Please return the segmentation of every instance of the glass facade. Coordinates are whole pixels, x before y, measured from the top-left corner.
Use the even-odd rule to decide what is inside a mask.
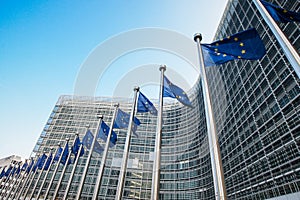
[[[254,26],[259,33],[266,47],[267,53],[261,60],[257,61],[238,60],[229,62],[220,66],[207,68],[207,73],[219,141],[227,194],[228,199],[266,199],[300,192],[300,81],[270,29],[261,16],[252,0],[229,0],[216,34],[215,39],[219,39]],[[203,101],[201,86],[199,79],[189,94],[195,109],[185,107],[175,101],[165,102],[163,116],[161,171],[160,180],[160,199],[215,199]],[[131,105],[130,99],[91,98],[85,97],[61,96],[56,104],[42,133],[34,149],[34,153],[49,152],[51,147],[57,147],[57,142],[63,142],[69,137],[71,146],[77,131],[81,140],[86,131],[86,124],[90,125],[90,130],[95,134],[97,127],[97,114],[103,115],[106,123],[110,125],[115,103],[120,103],[120,108],[130,113]],[[151,192],[153,161],[153,153],[155,144],[156,126],[156,117],[147,113],[137,114],[142,124],[138,127],[137,136],[131,137],[131,144],[123,194],[123,199],[150,199]],[[99,194],[99,199],[114,199],[116,191],[127,129],[115,130],[118,135],[117,145],[109,150]],[[91,199],[100,165],[102,155],[94,153],[83,188],[81,199]],[[299,54],[300,50],[300,24],[292,22],[279,25],[281,29]],[[87,155],[80,158],[68,196],[69,199],[74,199],[77,193]],[[270,0],[268,1],[291,10],[300,11],[300,1]],[[71,164],[67,169],[56,199],[62,199],[73,165]],[[52,196],[59,178],[62,167],[61,165],[53,183],[48,198]],[[53,171],[49,173],[42,191],[42,196],[45,191]],[[35,192],[37,193],[41,184],[40,180]],[[99,139],[100,144],[104,146],[104,142]],[[31,184],[29,192],[33,191]]]
[[[215,38],[219,39],[243,30],[253,27],[257,29],[266,47],[267,53],[260,61],[251,61],[241,60],[225,64],[219,67],[208,68],[208,74],[217,126],[228,199],[266,199],[291,193],[299,192],[300,180],[300,111],[300,94],[299,79],[293,69],[272,32],[258,11],[252,0],[232,0],[228,4],[216,34]],[[291,22],[279,25],[281,29],[299,54],[300,50],[300,23]],[[300,1],[271,0],[270,2],[291,10],[300,11]]]

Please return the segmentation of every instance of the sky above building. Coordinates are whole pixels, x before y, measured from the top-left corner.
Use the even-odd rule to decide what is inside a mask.
[[[193,41],[193,35],[199,31],[203,36],[203,42],[208,43],[212,41],[228,0],[155,1],[120,1],[76,1],[2,0],[0,4],[0,84],[1,98],[0,135],[1,139],[0,152],[0,158],[14,154],[25,158],[29,157],[50,114],[59,96],[65,94],[70,94],[104,96],[121,96],[130,97],[133,85],[139,85],[145,94],[154,99],[158,99],[159,64],[167,64],[166,75],[176,84],[181,86],[187,91],[193,86],[199,75],[197,64],[197,58],[196,45]]]

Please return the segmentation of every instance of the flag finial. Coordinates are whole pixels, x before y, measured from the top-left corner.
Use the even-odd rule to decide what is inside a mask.
[[[194,36],[194,41],[197,42],[199,41],[199,43],[202,39],[202,35],[199,33],[195,33]]]
[[[138,92],[140,88],[137,86],[136,86],[133,88],[135,89],[133,90]]]
[[[159,70],[162,71],[162,70],[166,71],[166,65],[160,65],[160,66]]]

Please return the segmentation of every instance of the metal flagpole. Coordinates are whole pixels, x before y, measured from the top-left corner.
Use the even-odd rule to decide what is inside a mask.
[[[15,172],[14,169],[16,164],[15,164],[14,160],[11,164],[12,167],[13,165],[13,167],[9,173],[5,181],[4,180],[4,184],[2,188],[1,189],[0,196],[0,200],[3,199],[4,199],[4,196],[5,198],[7,191],[6,193],[7,188],[9,188],[10,183],[10,179],[12,179],[14,174],[12,172],[16,173]]]
[[[25,177],[25,174],[27,169],[29,165],[29,163],[25,168],[23,175],[22,173],[22,169],[21,167],[20,174],[17,178],[16,181],[17,184],[14,190],[14,192],[11,199],[15,199],[14,198],[16,194],[16,190],[18,189],[22,182]],[[9,195],[12,193],[13,189],[13,187],[9,193]],[[25,163],[28,162],[28,159],[25,159]],[[18,181],[19,177],[21,177],[20,181],[19,179]]]
[[[14,174],[16,175],[13,177],[12,176],[12,181],[11,181],[12,183],[10,187],[9,188],[8,194],[7,192],[5,199],[4,197],[5,200],[9,199],[9,197],[14,187],[17,182],[17,181],[21,174],[21,169],[20,165],[21,165],[22,162],[19,162],[18,164],[18,168],[16,170],[18,170],[19,166],[20,167],[20,171],[19,174]],[[17,173],[17,171],[16,171],[14,172]]]
[[[154,156],[153,171],[152,179],[151,198],[153,200],[159,200],[160,182],[160,176],[161,146],[162,123],[163,103],[163,98],[164,78],[164,72],[166,71],[166,67],[165,65],[161,65],[159,69],[161,71],[160,84],[159,104],[158,107],[157,126],[155,144]]]
[[[80,153],[83,147],[83,144],[80,144],[80,145],[77,155],[75,159],[75,163],[74,163],[72,171],[68,182],[67,187],[66,187],[64,196],[63,200],[66,200],[68,195],[69,190],[73,179],[74,173],[75,173],[78,162],[80,155]],[[85,133],[88,130],[89,126],[88,124]],[[77,133],[77,137],[79,137],[78,135]]]
[[[102,180],[105,164],[108,152],[110,141],[111,135],[113,130],[113,126],[116,116],[117,110],[119,106],[119,104],[114,104],[115,107],[112,119],[110,126],[110,129],[108,134],[104,151],[102,157],[100,168],[96,183],[95,188],[93,195],[93,200],[96,200],[98,196],[101,182]]]
[[[120,172],[118,184],[117,191],[115,198],[116,200],[120,200],[122,196],[122,193],[124,185],[124,181],[126,173],[127,165],[129,150],[131,135],[132,131],[132,127],[134,116],[137,100],[137,92],[139,91],[139,87],[135,87],[134,90],[134,98],[132,107],[131,114],[128,127],[125,144],[123,158],[121,167]]]
[[[65,164],[61,173],[60,178],[58,182],[53,196],[53,200],[55,200],[57,194],[59,190],[62,180],[64,176],[64,174],[67,168],[69,160],[71,156],[72,152],[70,150]],[[75,142],[77,137],[78,137],[78,135],[77,133],[75,139],[74,137],[73,146]]]
[[[55,152],[53,156],[49,166],[46,172],[42,182],[39,189],[36,199],[39,199],[40,196],[43,188],[43,186],[47,178],[48,174],[51,169],[51,167],[54,162],[55,154],[56,156],[58,149],[59,151],[60,145],[61,147],[60,143],[58,143],[58,147]]]
[[[88,156],[83,173],[83,175],[81,179],[80,185],[79,186],[77,195],[75,199],[78,200],[79,200],[81,195],[84,183],[87,173],[89,165],[92,155],[94,149],[95,143],[97,140],[97,135],[100,129],[103,118],[102,114],[101,116],[100,114],[99,119],[98,126],[95,134],[93,140]]]
[[[21,175],[21,163],[23,162],[19,162],[18,167],[19,168],[20,166],[20,170],[19,174],[17,174],[16,174],[14,179],[13,177],[12,183],[10,189],[6,195],[5,200],[9,199],[9,197],[11,193],[14,188],[16,183],[17,183],[18,180]],[[17,173],[17,171],[15,172]]]
[[[299,79],[300,77],[300,58],[298,54],[289,41],[276,23],[272,17],[266,9],[259,0],[253,0],[254,3],[261,14],[265,21],[269,26],[271,30],[275,36],[277,40],[281,46],[283,51],[290,62],[298,77]]]
[[[15,167],[15,163],[14,161],[9,165],[13,166],[13,167],[9,173],[5,181],[4,180],[4,184],[1,190],[0,195],[1,193],[0,198],[0,200],[4,198],[2,197],[5,197],[6,190],[9,186],[9,183],[12,176],[13,178],[13,173],[12,175],[13,170]],[[5,185],[8,184],[8,186]]]
[[[66,142],[64,146],[63,151],[60,156],[59,161],[58,159],[57,164],[55,168],[51,178],[49,182],[49,184],[44,196],[44,200],[46,200],[51,188],[53,182],[56,174],[60,165],[61,160],[63,155],[66,148],[67,143],[68,145],[69,138],[66,138]],[[65,164],[67,164],[66,162]]]
[[[51,148],[51,149],[48,156],[45,161],[43,165],[39,175],[36,180],[35,184],[30,195],[29,199],[33,199],[32,198],[34,194],[34,192],[40,179],[45,167],[47,163],[47,160],[51,154],[53,150],[53,148]]]
[[[26,177],[23,183],[22,182],[20,186],[21,186],[20,192],[18,194],[16,199],[20,199],[21,194],[22,196],[23,189],[24,191],[26,184],[27,186],[28,179],[30,179],[32,170],[33,170],[33,168],[39,157],[37,154],[35,160],[32,160],[33,164],[30,169],[29,172],[28,172]],[[29,165],[30,167],[31,163],[29,163]]]
[[[27,187],[25,191],[23,199],[26,199],[26,197],[29,191],[31,185],[33,181],[36,174],[37,172],[38,174],[38,166],[36,166],[36,168],[33,174],[30,178],[29,184],[27,184]],[[36,161],[35,165],[38,164]],[[37,162],[39,159],[38,157]],[[33,164],[32,169],[34,166]]]
[[[216,199],[226,200],[227,198],[223,170],[221,157],[220,152],[220,147],[218,141],[216,128],[215,121],[212,108],[210,92],[208,86],[207,78],[204,63],[201,45],[200,43],[202,39],[201,34],[195,34],[194,37],[195,42],[197,42],[199,62],[200,63],[201,79],[202,90],[204,99],[205,111],[207,127],[209,144],[212,169]]]
[[[26,197],[29,191],[31,185],[33,181],[36,174],[37,173],[39,173],[36,183],[35,183],[30,195],[29,199],[31,199],[34,192],[34,190],[37,184],[38,179],[41,175],[42,173],[42,169],[41,172],[38,172],[38,166],[36,166],[36,169],[32,177],[31,178],[31,179],[28,185],[26,186],[28,186],[26,190],[24,195],[24,199],[26,199]],[[46,163],[46,160],[43,165],[43,168]],[[36,162],[35,164],[37,164]],[[45,155],[45,152],[44,153]]]

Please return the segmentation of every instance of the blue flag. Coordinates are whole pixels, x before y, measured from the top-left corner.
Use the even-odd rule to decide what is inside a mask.
[[[37,167],[39,169],[42,169],[45,162],[47,158],[48,157],[44,154],[38,158],[38,160],[33,167],[33,171],[36,171]]]
[[[164,77],[164,82],[163,93],[163,97],[168,97],[175,98],[184,105],[193,108],[193,107],[186,93],[179,87],[170,82],[166,77],[165,75]]]
[[[285,23],[295,21],[300,22],[300,13],[287,10],[283,8],[265,1],[261,0],[261,2],[265,7],[269,13],[275,21]]]
[[[57,150],[57,151],[54,157],[54,161],[58,161],[63,151],[63,148],[61,147],[60,146]]]
[[[256,60],[262,58],[266,52],[265,47],[257,32],[255,28],[253,28],[247,30],[233,35],[210,44],[201,44],[203,52],[204,63],[206,67],[218,65],[225,63],[232,60],[239,59]]]
[[[29,165],[26,170],[26,173],[29,173],[34,164],[34,161],[32,157],[31,160],[31,161]]]
[[[118,109],[116,118],[114,123],[113,128],[121,129],[123,128],[127,128],[129,124],[130,116],[131,115],[125,112],[120,109]],[[138,125],[142,124],[141,123],[138,118],[134,117],[134,124]]]
[[[140,91],[139,94],[137,105],[137,112],[150,112],[150,114],[157,116],[157,111],[155,107],[151,101],[143,94]]]
[[[42,169],[46,161],[47,157],[45,154],[43,154],[40,159],[40,161],[38,165],[38,169]]]
[[[66,164],[68,157],[69,153],[69,149],[68,142],[67,143],[65,146],[65,148],[62,154],[61,160],[60,163],[62,163],[64,166]],[[68,164],[70,164],[70,160],[69,159]]]
[[[103,121],[102,121],[100,129],[98,134],[98,138],[100,138],[104,141],[106,142],[107,140],[108,135],[110,130],[109,126]],[[109,146],[110,148],[116,145],[117,139],[117,135],[113,130],[111,134],[110,142]]]
[[[53,158],[52,151],[51,153],[48,157],[48,158],[44,167],[44,170],[48,170],[50,166],[51,162]]]
[[[5,177],[5,172],[6,166],[4,167],[3,168],[0,174],[0,180],[4,175]]]
[[[80,148],[81,142],[78,136],[75,140],[75,141],[71,149],[71,151],[75,156],[76,159],[78,152]],[[84,154],[84,148],[81,148],[81,151],[79,157],[83,156]]]
[[[13,168],[10,164],[10,167],[6,170],[5,175],[6,177],[9,176]]]
[[[17,168],[18,167],[14,166],[11,172],[12,177],[15,173],[17,169]]]
[[[94,137],[90,130],[88,130],[83,138],[82,142],[84,146],[88,147],[86,148],[89,149],[90,149],[93,141]],[[96,141],[95,142],[94,148],[93,150],[99,154],[101,154],[104,150],[102,146]]]
[[[22,166],[21,171],[25,171],[27,168],[28,164],[28,160],[26,160],[24,164]]]

